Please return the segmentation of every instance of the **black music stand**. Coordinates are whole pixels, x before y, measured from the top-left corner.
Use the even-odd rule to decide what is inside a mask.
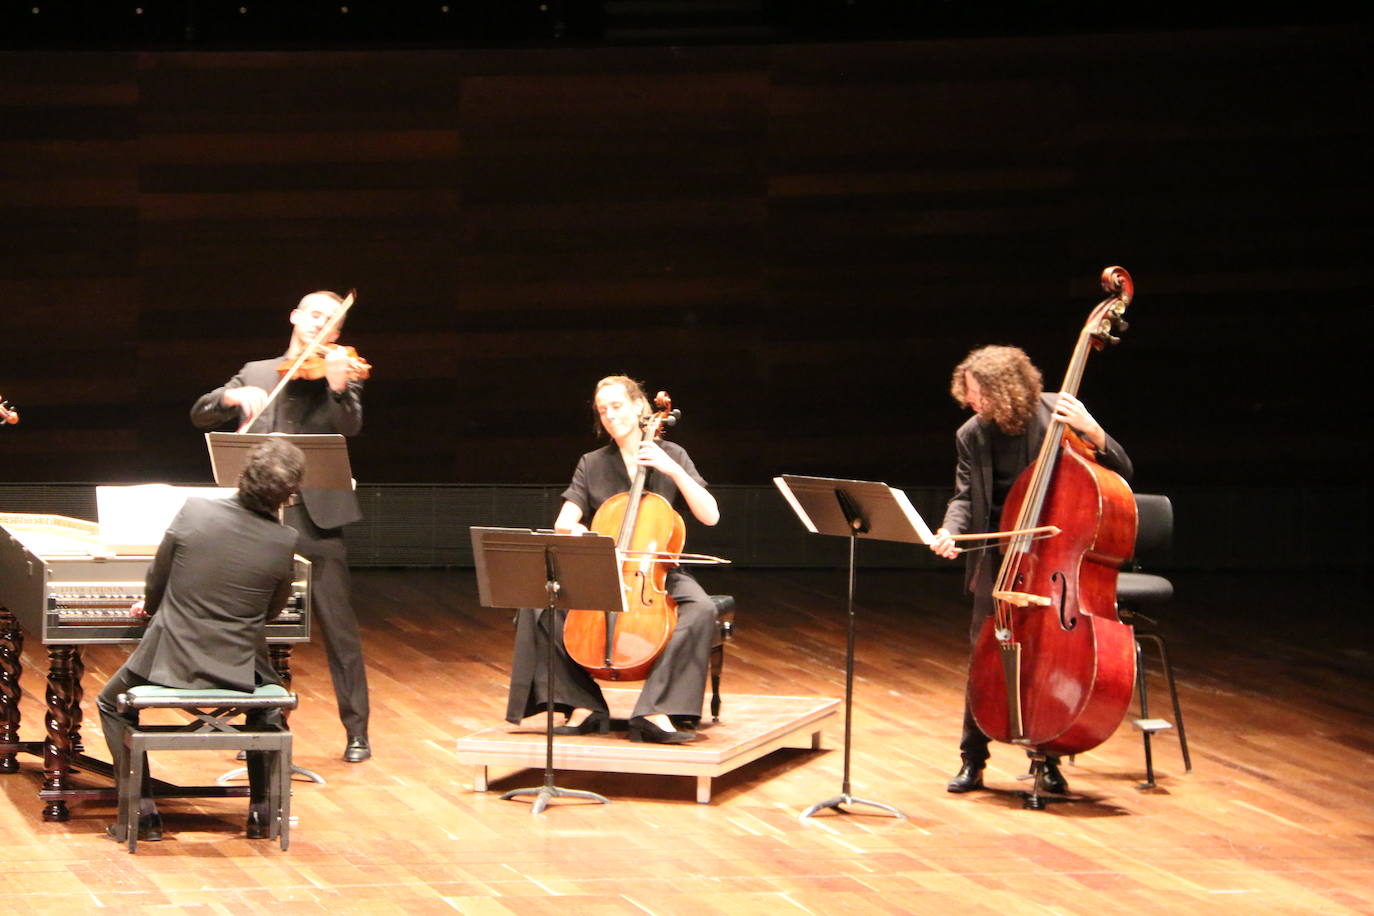
[[[270,439],[283,439],[300,448],[306,457],[301,489],[352,489],[354,485],[345,437],[340,434],[271,434],[211,432],[205,434],[215,481],[219,486],[234,487],[250,452],[261,443]]]
[[[806,527],[812,533],[845,537],[849,539],[847,610],[848,624],[846,663],[843,782],[840,794],[809,807],[800,816],[803,821],[826,807],[844,813],[841,805],[863,804],[885,810],[904,820],[905,814],[891,805],[854,797],[851,792],[850,773],[855,632],[854,592],[856,543],[859,538],[928,544],[932,534],[903,493],[882,483],[874,482],[784,475],[773,479],[775,484]]]
[[[354,485],[345,437],[340,434],[271,434],[211,432],[205,434],[215,481],[220,487],[234,487],[251,451],[263,442],[273,438],[284,440],[300,448],[305,458],[301,489],[353,489]],[[293,764],[292,773],[322,785],[327,784],[325,779],[316,772]],[[220,776],[217,781],[223,783],[239,778],[246,774],[246,768],[236,768]]]
[[[553,797],[583,798],[607,805],[610,799],[593,792],[555,787],[553,780],[553,722],[556,672],[555,667],[555,629],[553,615],[556,611],[577,608],[624,612],[624,596],[614,538],[598,535],[572,535],[524,529],[471,527],[471,532],[481,606],[503,608],[532,608],[543,604],[549,625],[546,652],[547,669],[545,781],[541,787],[515,789],[502,794],[502,799],[534,794],[533,814],[538,815]]]

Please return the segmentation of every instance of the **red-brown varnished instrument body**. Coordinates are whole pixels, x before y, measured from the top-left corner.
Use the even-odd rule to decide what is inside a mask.
[[[1132,696],[1135,677],[1134,630],[1119,620],[1116,610],[1117,571],[1131,554],[1136,534],[1135,502],[1130,488],[1120,476],[1093,461],[1091,448],[1070,431],[1064,436],[1039,523],[1060,527],[1059,536],[1034,542],[1034,549],[1018,562],[1018,573],[1009,583],[1015,591],[1051,597],[1051,605],[1014,609],[1013,630],[1020,647],[1021,735],[1010,733],[1005,673],[992,615],[985,621],[974,651],[969,680],[974,714],[979,726],[994,740],[1024,744],[1055,756],[1079,753],[1101,744],[1120,725]],[[1007,498],[1001,527],[1013,528],[1034,468],[1020,476]]]
[[[597,679],[632,681],[645,679],[675,629],[677,618],[676,604],[664,588],[668,565],[639,555],[650,553],[680,553],[685,542],[685,522],[662,496],[651,492],[641,494],[633,531],[627,544],[632,556],[622,563],[621,574],[627,611],[620,615],[581,610],[569,610],[564,628],[564,643],[569,655]],[[590,529],[599,534],[618,537],[629,505],[630,493],[619,493],[607,500],[596,512]],[[606,658],[608,621],[613,626],[609,664]]]
[[[1133,629],[1120,621],[1116,607],[1117,570],[1132,553],[1136,534],[1136,507],[1131,489],[1119,475],[1097,463],[1094,448],[1063,422],[1052,419],[1035,461],[1017,479],[1005,501],[1001,527],[1016,530],[1048,525],[1061,530],[1050,538],[1017,537],[1009,542],[993,588],[994,612],[983,625],[971,659],[969,701],[976,722],[989,737],[1052,755],[1076,754],[1097,746],[1113,733],[1124,717],[1135,683],[1135,647]],[[1089,350],[1115,340],[1110,331],[1123,329],[1122,313],[1133,297],[1133,284],[1126,270],[1113,266],[1103,271],[1102,286],[1112,295],[1097,305],[1083,329],[1061,391],[1077,393]]]

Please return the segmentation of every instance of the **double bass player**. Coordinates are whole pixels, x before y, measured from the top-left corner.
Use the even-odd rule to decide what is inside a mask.
[[[1063,422],[1084,437],[1096,451],[1097,462],[1129,480],[1133,465],[1123,448],[1111,438],[1077,398],[1068,393],[1044,394],[1041,373],[1019,347],[987,346],[972,351],[953,371],[950,391],[956,402],[975,412],[956,432],[957,460],[955,490],[930,550],[950,560],[962,553],[950,535],[994,530],[1008,493],[1020,474],[1034,461],[1039,444],[1052,420]],[[975,721],[966,696],[961,744],[961,767],[946,787],[950,793],[964,793],[982,788],[990,741]],[[979,550],[966,553],[965,587],[973,596],[970,639],[976,641],[985,618],[993,612],[993,584],[998,558],[994,550]],[[1067,785],[1057,766],[1057,758],[1049,757],[1042,785],[1048,792],[1067,793]]]

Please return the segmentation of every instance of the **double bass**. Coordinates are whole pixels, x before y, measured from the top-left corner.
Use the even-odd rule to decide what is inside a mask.
[[[615,538],[621,565],[621,578],[626,600],[626,613],[591,610],[569,610],[564,625],[564,645],[570,657],[597,679],[619,681],[644,680],[666,646],[677,623],[677,604],[666,590],[666,572],[685,544],[685,523],[669,502],[657,493],[643,491],[648,467],[638,467],[629,491],[610,496],[596,511],[589,530]],[[660,390],[654,399],[657,411],[640,422],[643,440],[660,439],[665,427],[674,426],[680,416],[666,392]]]
[[[969,703],[978,726],[992,739],[1024,746],[1031,751],[1036,784],[1027,806],[1038,807],[1045,756],[1069,755],[1089,750],[1110,737],[1124,717],[1136,681],[1134,630],[1119,619],[1116,607],[1117,570],[1132,554],[1136,532],[1136,507],[1131,489],[1119,475],[1095,462],[1095,448],[1062,422],[1051,420],[1035,461],[1017,478],[1004,503],[1001,528],[1022,531],[1042,526],[1055,526],[1061,533],[1046,539],[1023,533],[1008,539],[992,593],[995,611],[984,623],[972,653]],[[1122,267],[1105,268],[1101,285],[1110,294],[1093,309],[1082,329],[1061,390],[1077,395],[1089,353],[1119,339],[1112,334],[1126,329],[1122,316],[1133,295],[1133,281]]]

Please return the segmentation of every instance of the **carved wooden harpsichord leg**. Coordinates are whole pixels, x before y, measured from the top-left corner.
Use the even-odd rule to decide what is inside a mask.
[[[0,747],[10,747],[18,744],[20,717],[19,703],[21,695],[20,680],[22,669],[23,636],[16,619],[7,608],[0,607]],[[16,751],[8,749],[0,753],[0,773],[15,773],[20,769],[16,757]]]
[[[80,692],[76,674],[81,668],[80,647],[71,645],[55,645],[49,647],[50,664],[46,694],[47,713],[45,717],[47,741],[44,747],[44,762],[45,778],[42,787],[43,791],[66,791],[74,749],[73,699]],[[45,821],[67,821],[71,815],[63,798],[50,798],[43,810],[42,816]]]

